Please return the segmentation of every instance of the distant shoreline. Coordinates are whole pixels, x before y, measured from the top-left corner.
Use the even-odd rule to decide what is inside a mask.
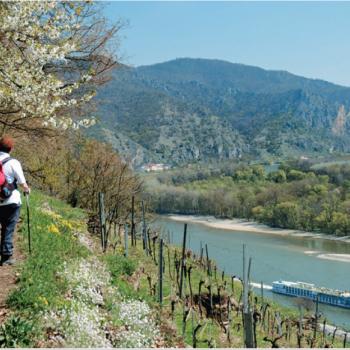
[[[204,225],[208,227],[225,230],[234,231],[241,231],[255,233],[276,234],[274,235],[287,236],[302,237],[318,239],[322,239],[350,243],[350,236],[339,237],[337,236],[320,233],[309,232],[297,230],[277,228],[273,228],[266,225],[251,221],[240,219],[218,219],[212,216],[176,215],[178,214],[169,214],[164,216],[174,221],[193,223]]]

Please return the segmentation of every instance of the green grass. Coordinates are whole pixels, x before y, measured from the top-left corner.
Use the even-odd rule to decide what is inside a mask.
[[[19,280],[16,289],[10,294],[7,302],[13,313],[1,327],[0,332],[0,346],[13,347],[36,346],[38,340],[45,338],[45,326],[41,317],[44,312],[61,308],[68,302],[66,295],[68,288],[67,282],[60,275],[65,262],[79,258],[86,258],[93,253],[79,243],[74,232],[84,232],[86,215],[82,210],[74,209],[63,203],[35,191],[30,198],[31,211],[32,255],[27,254],[27,238],[26,211],[22,209],[22,221],[19,231],[19,246],[26,255],[26,259],[18,266]],[[150,257],[145,255],[139,240],[136,247],[129,246],[129,257],[124,257],[122,247],[118,247],[117,252],[110,250],[104,255],[99,252],[94,252],[106,265],[112,277],[112,284],[116,286],[124,299],[132,299],[145,300],[153,309],[159,320],[160,326],[164,328],[164,335],[167,340],[167,346],[181,345],[183,309],[183,303],[177,301],[174,314],[171,314],[171,300],[176,298],[176,289],[171,281],[170,272],[174,275],[173,257],[176,251],[180,256],[178,248],[171,246],[163,248],[166,265],[163,283],[163,306],[159,308],[157,289],[155,295],[150,292],[148,275],[151,279],[152,286],[157,286],[158,278],[158,267]],[[231,327],[232,341],[228,343],[217,322],[210,320],[199,320],[198,308],[192,315],[188,317],[184,339],[185,344],[192,345],[192,328],[201,321],[202,327],[199,333],[197,347],[208,347],[208,340],[214,345],[222,347],[243,347],[242,326],[238,332],[237,326],[242,316],[234,314]],[[189,258],[187,264],[192,266],[192,283],[194,295],[198,290],[199,281],[204,280],[206,284],[210,281],[205,271],[196,260]],[[297,313],[290,309],[283,307],[268,300],[271,313],[278,311],[285,317],[297,318]],[[211,277],[214,292],[218,286],[227,283],[227,293],[231,294],[231,282],[229,276],[222,282],[219,270],[216,278]],[[258,332],[258,347],[269,347],[270,343],[262,341],[265,334],[259,327]],[[234,282],[234,298],[239,301],[242,290],[240,283]],[[295,347],[297,343],[295,337],[289,342],[280,341],[280,345]],[[107,300],[105,307],[107,312],[112,311],[114,300]],[[165,325],[175,324],[177,332],[173,335]],[[139,286],[135,289],[136,274],[140,275]],[[189,286],[187,282],[184,294],[190,295]],[[340,347],[342,342],[336,339],[334,346]],[[115,315],[111,312],[109,318],[114,319]],[[170,269],[168,262],[168,251],[170,255]],[[118,325],[117,318],[114,323]]]
[[[18,228],[18,246],[14,249],[20,249],[25,256],[25,260],[19,263],[17,268],[19,275],[17,287],[8,297],[7,302],[8,307],[13,311],[13,315],[5,324],[1,334],[7,334],[5,346],[11,346],[11,330],[16,328],[23,329],[31,334],[25,342],[19,342],[16,346],[34,346],[34,338],[40,338],[39,334],[42,330],[40,316],[40,312],[62,306],[66,303],[65,296],[67,289],[66,281],[57,274],[62,270],[64,262],[70,259],[87,256],[90,252],[78,243],[73,231],[82,229],[85,213],[81,210],[72,208],[60,201],[34,191],[30,197],[31,240],[32,254],[28,254],[28,242],[27,215],[25,203],[23,206],[21,216],[22,220]]]
[[[155,308],[159,308],[158,299],[158,288],[155,295],[151,295],[149,285],[146,274],[141,274],[139,291],[135,291],[131,284],[124,279],[125,273],[129,276],[131,271],[129,267],[123,269],[119,266],[128,266],[132,265],[133,270],[143,269],[152,278],[152,284],[158,282],[158,267],[151,258],[146,256],[141,247],[141,242],[138,242],[137,247],[129,247],[129,258],[121,258],[115,257],[115,262],[109,267],[118,271],[118,275],[115,276],[115,282],[124,296],[147,300]],[[187,318],[184,340],[187,345],[192,345],[192,338],[193,328],[200,322],[202,327],[197,334],[199,342],[197,343],[197,347],[209,347],[208,340],[217,347],[244,347],[242,324],[238,332],[236,324],[241,323],[241,315],[234,312],[231,327],[231,343],[227,341],[226,336],[216,321],[209,319],[200,320],[198,309],[197,307],[193,313],[193,324],[192,322],[192,313]],[[161,324],[173,318],[172,322],[176,325],[177,333],[181,337],[183,328],[183,302],[177,302],[176,305],[174,315],[171,315],[171,299],[176,298],[176,289],[172,284],[169,272],[168,257],[167,249],[169,249],[171,258],[170,268],[173,274],[174,267],[172,258],[176,249],[179,257],[180,250],[172,245],[168,248],[164,248],[164,254],[166,265],[163,282],[163,293],[164,297],[160,317]],[[198,261],[192,259],[188,259],[187,264],[193,266],[191,277],[194,294],[198,292],[199,281],[202,280],[207,284],[211,280],[215,294],[218,285],[223,285],[225,280],[227,287],[227,293],[232,294],[230,277],[226,276],[223,282],[220,271],[217,272],[217,279],[213,276],[209,279],[205,270],[198,265]],[[297,310],[282,306],[265,297],[264,302],[269,304],[269,311],[271,315],[277,312],[281,314],[282,318],[289,318],[296,321],[299,317]],[[271,343],[262,340],[266,335],[266,333],[259,324],[257,330],[257,341],[258,347],[271,347]],[[294,327],[290,341],[282,339],[277,343],[281,346],[288,347],[297,347],[296,327]],[[234,282],[234,296],[237,301],[240,300],[242,289],[240,282]],[[305,331],[306,337],[302,339],[302,343],[303,347],[309,347],[306,341],[307,337],[312,337],[312,330]],[[342,347],[342,340],[336,338],[333,345],[335,347]],[[317,345],[322,347],[323,341],[320,332],[318,332]],[[184,290],[184,294],[190,296],[190,291],[188,281]],[[261,298],[257,297],[257,308],[260,309],[261,305]],[[311,315],[313,311],[308,312],[304,310],[305,314]],[[208,291],[204,286],[201,291]],[[256,295],[251,294],[251,301]],[[330,336],[326,340],[331,343]],[[113,259],[110,255],[107,260]],[[119,267],[114,267],[116,263]]]
[[[76,244],[76,238],[72,235],[74,222],[81,220],[84,216],[83,212],[77,209],[73,209],[65,205],[61,202],[34,192],[30,198],[31,222],[31,238],[32,254],[28,255],[23,265],[20,266],[20,277],[18,287],[10,296],[8,300],[8,305],[19,310],[31,312],[36,312],[58,304],[64,303],[64,295],[67,287],[65,281],[58,276],[57,272],[61,270],[64,262],[72,258],[80,257],[84,257],[88,255],[88,251],[81,246]],[[26,222],[27,221],[23,221],[19,231],[21,235],[21,249],[26,252],[28,245],[28,235]],[[50,211],[62,216],[62,219],[54,214],[50,215]],[[26,211],[23,209],[22,214],[26,220]],[[52,228],[57,228],[58,232],[49,232],[55,230]],[[67,223],[69,219],[73,223]]]

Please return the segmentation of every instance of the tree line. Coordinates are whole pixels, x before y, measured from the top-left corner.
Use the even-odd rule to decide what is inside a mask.
[[[173,213],[197,215],[211,215],[222,218],[243,218],[260,222],[275,227],[321,232],[342,236],[350,234],[350,165],[324,167],[317,170],[311,170],[311,166],[302,168],[296,161],[289,164],[281,164],[277,170],[268,172],[264,166],[258,165],[247,166],[243,165],[237,166],[231,175],[212,176],[202,180],[189,181],[177,186],[177,180],[171,180],[173,172],[170,176],[170,180],[164,181],[166,174],[162,174],[163,182],[158,181],[158,186],[148,186],[148,193],[153,210],[158,213]],[[182,177],[186,177],[186,170],[182,169]]]

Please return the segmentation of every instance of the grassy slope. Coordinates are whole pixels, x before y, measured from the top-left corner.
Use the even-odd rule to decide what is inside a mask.
[[[184,340],[186,344],[193,345],[193,329],[200,323],[201,327],[197,334],[197,347],[244,347],[243,336],[243,330],[241,322],[242,317],[240,313],[236,311],[232,311],[231,316],[231,340],[228,341],[227,336],[217,322],[210,318],[205,318],[201,319],[197,307],[196,306],[193,312],[188,313],[184,336]],[[193,294],[197,293],[200,280],[205,281],[201,291],[207,292],[206,286],[212,283],[213,294],[216,294],[219,286],[227,286],[226,291],[220,292],[223,299],[228,295],[233,295],[236,301],[241,300],[242,287],[239,282],[234,282],[234,291],[232,291],[231,282],[231,277],[225,276],[223,280],[220,271],[210,277],[207,276],[206,267],[199,264],[197,259],[187,259],[187,266],[192,266],[191,283],[193,287]],[[163,286],[163,290],[164,298],[161,316],[163,321],[172,319],[176,326],[178,334],[183,335],[183,315],[186,308],[182,302],[176,302],[175,311],[172,315],[171,308],[171,302],[177,299],[175,294],[176,288],[169,275],[168,252],[168,247],[164,251],[166,267],[164,275]],[[267,322],[266,328],[270,327],[269,338],[277,337],[277,325],[272,321],[273,315],[279,313],[283,321],[289,319],[292,323],[298,320],[299,316],[297,312],[266,299],[262,302],[260,297],[255,298],[252,294],[251,300],[258,312],[264,304],[269,303],[268,315],[266,319],[271,317],[271,322]],[[157,283],[158,273],[158,268],[150,258],[145,256],[140,246],[131,250],[130,258],[137,263],[140,269],[145,268],[148,274],[151,278],[152,284]],[[158,289],[154,298],[150,298],[150,289],[148,280],[146,276],[142,276],[140,280],[140,293],[133,294],[142,298],[146,298],[156,307]],[[288,341],[284,336],[277,344],[281,347],[298,347],[297,336],[297,328],[295,324]],[[257,346],[260,348],[264,347],[268,348],[271,347],[271,343],[263,339],[267,334],[262,324],[258,324],[257,329]],[[314,335],[310,327],[304,333],[301,343],[303,347],[310,347],[307,342]],[[174,277],[175,269],[173,265],[172,258],[176,250],[179,257],[180,254],[179,249],[173,247],[169,247],[171,272]],[[317,342],[318,347],[323,347],[325,343],[320,333],[317,337]],[[188,298],[190,297],[190,291],[188,279],[185,286],[185,293]],[[340,347],[342,342],[338,339],[334,339],[333,346]],[[304,316],[310,317],[312,312],[303,310]],[[329,345],[333,341],[326,337],[326,341]],[[129,285],[130,290],[135,293]],[[318,321],[322,322],[323,318]]]
[[[120,256],[115,257],[101,256],[99,250],[94,251],[98,238],[95,243],[86,233],[85,214],[82,210],[74,209],[59,201],[38,193],[33,193],[31,197],[31,210],[32,252],[18,267],[19,273],[18,285],[15,291],[9,295],[7,303],[13,313],[0,328],[0,347],[22,347],[26,346],[51,347],[75,346],[82,347],[133,346],[149,346],[157,340],[158,334],[153,321],[153,311],[148,312],[148,306],[133,299],[129,294],[128,301],[132,304],[124,303],[123,295],[113,287],[104,259],[110,262],[114,278],[130,274],[135,270],[133,262]],[[19,241],[22,251],[27,252],[27,226],[23,223],[19,230]],[[133,320],[121,315],[122,308],[132,314]],[[128,326],[135,318],[139,321],[139,327]],[[85,241],[90,241],[88,246],[82,244],[81,237],[85,237]],[[128,328],[134,333],[128,337]],[[138,328],[142,327],[146,328],[144,332]],[[136,314],[141,310],[143,316]],[[149,325],[144,327],[146,320]],[[118,334],[124,337],[118,338]]]
[[[176,249],[172,247],[166,247],[164,252],[166,264],[164,279],[164,302],[161,310],[157,302],[157,297],[150,289],[149,279],[156,290],[158,267],[151,258],[145,255],[139,243],[136,248],[130,247],[130,254],[128,258],[123,257],[123,249],[119,246],[116,251],[103,255],[96,251],[91,251],[79,242],[79,235],[85,231],[85,213],[78,209],[73,209],[61,202],[34,192],[31,198],[32,220],[32,242],[33,252],[19,267],[20,276],[17,289],[8,297],[8,304],[13,312],[0,331],[0,345],[10,347],[58,345],[48,341],[56,333],[70,332],[71,328],[62,328],[56,331],[49,326],[45,316],[58,310],[70,310],[80,304],[74,300],[76,291],[70,284],[70,279],[59,273],[68,263],[78,261],[88,262],[96,255],[100,263],[107,267],[112,278],[102,288],[116,288],[119,295],[103,293],[104,302],[98,305],[89,299],[84,305],[93,313],[104,315],[98,320],[110,333],[118,338],[119,333],[125,330],[125,320],[121,318],[118,307],[143,299],[151,306],[153,317],[155,314],[162,333],[162,346],[184,345],[181,339],[184,304],[176,301],[174,313],[171,312],[171,302],[176,300],[176,286],[171,282],[170,271],[174,277],[173,257]],[[241,316],[232,312],[231,342],[229,342],[217,323],[210,319],[200,320],[197,307],[187,318],[184,340],[186,344],[192,345],[192,329],[199,321],[202,326],[198,334],[198,347],[206,347],[210,344],[223,347],[243,347],[242,337]],[[198,260],[189,259],[187,264],[193,266],[192,283],[195,294],[198,289],[199,280],[203,280],[205,285],[211,282],[215,292],[218,285],[227,284],[227,292],[231,293],[231,280],[226,277],[225,282],[219,277],[208,278],[204,269],[198,265]],[[270,302],[270,315],[280,311],[282,317],[293,319],[298,317],[291,311]],[[24,252],[27,248],[27,236],[26,225],[22,225],[20,231],[20,244]],[[259,347],[269,347],[270,343],[263,341],[265,333],[259,325],[257,330]],[[294,333],[289,341],[282,339],[278,344],[293,347],[297,346]],[[235,299],[240,300],[241,288],[239,283],[235,283],[234,291]],[[127,343],[111,339],[112,345],[134,346],[139,343]],[[72,344],[73,340],[67,345],[88,346],[92,344],[81,343],[81,339],[72,337],[78,341]],[[312,332],[307,330],[303,345],[307,346],[306,339]],[[189,286],[186,282],[185,294],[189,296]],[[341,346],[337,339],[333,345]],[[75,268],[69,271],[76,271],[76,265],[70,265]],[[321,337],[317,343],[323,345]],[[260,300],[255,307],[260,308]]]
[[[25,263],[20,266],[20,274],[19,285],[17,289],[10,297],[8,301],[10,306],[19,308],[27,312],[35,312],[45,309],[47,304],[52,305],[59,305],[64,302],[64,294],[67,289],[67,286],[64,280],[57,278],[56,274],[62,265],[64,261],[72,258],[87,257],[89,254],[88,250],[81,246],[76,244],[77,239],[72,233],[76,230],[78,231],[84,229],[82,221],[85,219],[85,215],[80,209],[72,209],[61,202],[52,198],[44,196],[38,193],[33,193],[30,198],[31,219],[32,255],[27,257]],[[27,229],[27,225],[24,221],[20,229],[21,237],[21,249],[26,252],[28,248]],[[55,208],[52,212],[50,208]]]

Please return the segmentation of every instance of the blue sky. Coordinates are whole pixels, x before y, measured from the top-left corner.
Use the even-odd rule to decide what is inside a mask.
[[[268,69],[284,70],[311,78],[318,78],[344,85],[350,86],[350,2],[199,2],[173,2],[169,1],[157,2],[115,1],[105,4],[104,12],[109,20],[114,21],[119,19],[128,20],[129,24],[121,33],[121,50],[125,62],[134,66],[151,64],[165,61],[180,57],[214,58],[257,66]]]

